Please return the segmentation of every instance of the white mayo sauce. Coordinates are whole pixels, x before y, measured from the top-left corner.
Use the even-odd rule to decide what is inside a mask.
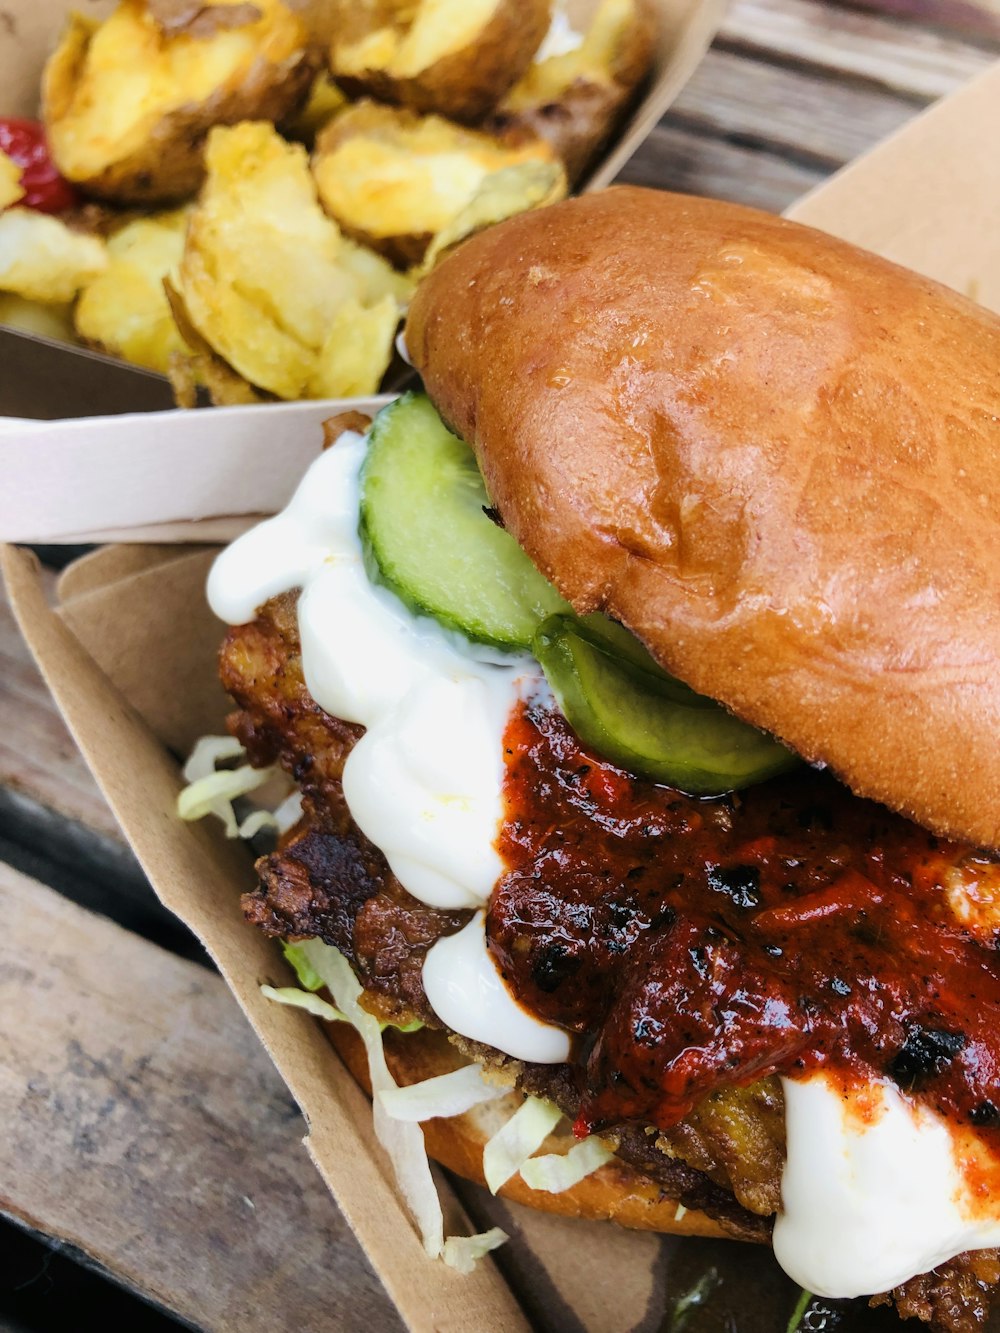
[[[369,582],[358,535],[359,475],[367,444],[360,435],[344,435],[311,466],[286,510],[243,535],[219,556],[208,579],[208,599],[215,614],[232,625],[248,622],[267,598],[301,586],[298,614],[305,682],[313,698],[327,713],[367,728],[347,758],[343,778],[345,799],[356,824],[379,849],[406,890],[431,907],[446,909],[483,907],[504,867],[495,845],[502,815],[503,731],[521,691],[538,686],[538,670],[529,659],[498,658],[408,610],[392,593]],[[569,1058],[568,1034],[533,1018],[509,994],[493,963],[481,929],[433,945],[424,964],[425,988],[434,1011],[454,1030],[520,1058],[555,1064]],[[435,997],[447,1006],[447,1016],[437,1009]]]
[[[358,532],[359,474],[366,446],[361,436],[345,435],[312,464],[286,511],[245,534],[219,556],[209,577],[208,596],[214,613],[230,624],[246,624],[269,597],[301,586],[298,610],[305,683],[321,708],[367,729],[344,766],[344,793],[352,815],[410,894],[436,908],[483,908],[503,867],[495,843],[501,819],[502,735],[518,695],[539,685],[538,671],[530,660],[499,663],[428,619],[417,617],[365,574]],[[945,1123],[886,1084],[882,1115],[864,1125],[821,1075],[784,1081],[788,1151],[773,1245],[779,1262],[795,1281],[820,1296],[849,1297],[888,1289],[968,1249],[1000,1245],[1000,1219],[976,1218],[964,1190],[951,1135]],[[422,975],[429,1003],[444,1024],[464,1035],[531,1062],[556,1063],[569,1058],[569,1041],[564,1031],[536,1020],[513,999],[486,948],[482,910],[462,931],[432,946]]]
[[[929,1109],[908,1100],[891,1082],[880,1085],[872,1095],[883,1104],[866,1120],[821,1074],[805,1080],[783,1079],[787,1148],[787,1159],[782,1180],[782,1206],[773,1231],[774,1254],[784,1270],[809,1291],[826,1297],[852,1297],[886,1291],[966,1250],[1000,1245],[1000,1216],[983,1217],[968,1194],[956,1156],[955,1141],[946,1123]]]

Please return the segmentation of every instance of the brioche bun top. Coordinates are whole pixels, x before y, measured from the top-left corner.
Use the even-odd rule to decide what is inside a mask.
[[[418,289],[406,327],[407,348],[443,418],[475,448],[493,502],[517,541],[578,611],[604,610],[630,627],[667,669],[815,762],[827,762],[856,793],[879,800],[936,832],[995,848],[1000,837],[1000,319],[949,290],[818,231],[735,205],[622,187],[519,216],[464,243]]]

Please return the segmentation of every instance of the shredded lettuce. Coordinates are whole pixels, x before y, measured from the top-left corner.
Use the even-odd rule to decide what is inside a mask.
[[[277,768],[255,769],[247,763],[232,769],[217,769],[217,763],[246,757],[243,746],[234,737],[209,735],[199,738],[183,769],[183,774],[188,785],[178,794],[177,811],[180,818],[190,821],[214,814],[223,822],[227,837],[249,839],[265,829],[273,829],[279,834],[286,832],[302,817],[301,793],[293,792],[273,811],[255,810],[239,822],[232,802],[263,785],[278,773]]]
[[[347,962],[337,950],[317,940],[309,940],[297,946],[332,994],[337,1006],[361,1037],[365,1045],[373,1094],[374,1127],[377,1137],[390,1158],[403,1198],[416,1223],[427,1254],[434,1258],[441,1256],[444,1247],[443,1216],[420,1129],[416,1124],[392,1120],[381,1104],[379,1094],[397,1087],[387,1065],[378,1020],[359,1005],[362,988]]]
[[[577,1144],[564,1154],[548,1154],[530,1159],[521,1167],[521,1176],[530,1188],[548,1193],[558,1193],[568,1189],[613,1159],[613,1155],[597,1137],[590,1137]]]
[[[260,988],[263,997],[281,1004],[302,1009],[317,1017],[330,1021],[348,1021],[341,1011],[314,993],[293,988],[276,988],[263,984]]]
[[[301,986],[308,991],[318,991],[323,985],[323,979],[310,965],[299,944],[283,941],[282,946],[284,955],[295,971]]]
[[[244,754],[244,747],[236,738],[229,736],[205,735],[197,741],[183,769],[183,775],[186,783],[193,783],[215,772],[218,763],[229,759],[242,758]]]
[[[405,1024],[393,1021],[380,1023],[380,1027],[383,1031],[386,1027],[392,1027],[404,1034],[415,1032],[422,1029],[425,1025],[420,1019],[415,1019]]]
[[[204,736],[198,740],[182,771],[188,784],[177,796],[177,816],[186,821],[195,821],[212,813],[224,823],[227,838],[251,837],[265,827],[279,827],[275,815],[265,811],[253,812],[239,823],[232,802],[263,785],[273,777],[277,770],[273,768],[257,769],[246,763],[234,769],[217,770],[216,765],[221,761],[244,757],[245,751],[237,739],[226,736]]]
[[[393,1119],[418,1123],[436,1117],[448,1118],[459,1115],[479,1104],[496,1100],[505,1095],[508,1090],[486,1082],[480,1065],[473,1063],[439,1076],[433,1077],[411,1085],[383,1091],[379,1095],[382,1106]]]
[[[295,971],[300,985],[304,990],[314,992],[320,990],[325,983],[323,979],[310,964],[300,944],[283,941],[282,948],[285,957]],[[408,1023],[388,1022],[379,1021],[380,1030],[384,1031],[386,1027],[392,1026],[402,1033],[410,1033],[422,1029],[424,1025],[421,1020],[415,1019]]]
[[[390,1158],[401,1194],[416,1224],[427,1254],[463,1272],[470,1271],[476,1260],[508,1238],[499,1228],[471,1237],[444,1237],[442,1209],[432,1177],[422,1132],[416,1122],[393,1120],[383,1105],[382,1094],[401,1091],[389,1071],[382,1042],[382,1024],[359,1004],[362,988],[344,957],[334,948],[315,939],[293,945],[298,960],[311,970],[305,975],[318,978],[333,996],[339,1014],[357,1030],[366,1048],[372,1092],[375,1134]],[[303,991],[302,1007],[320,998]]]
[[[291,793],[274,811],[273,818],[277,831],[281,835],[286,833],[295,826],[302,817],[302,794],[297,790]]]
[[[493,1194],[510,1178],[517,1173],[538,1149],[562,1117],[562,1113],[551,1102],[529,1097],[513,1115],[486,1143],[483,1154],[483,1169],[487,1185]]]
[[[272,769],[255,769],[248,764],[235,769],[216,771],[197,780],[181,790],[177,800],[177,812],[180,818],[187,821],[199,820],[209,814],[214,814],[224,822],[227,837],[234,838],[239,835],[240,826],[232,806],[233,800],[252,791],[266,783],[273,775]]]
[[[470,1274],[477,1261],[487,1253],[501,1246],[510,1237],[499,1227],[494,1227],[488,1231],[467,1237],[452,1236],[445,1240],[442,1255],[445,1264],[464,1275]]]
[[[248,840],[266,828],[278,829],[278,823],[274,815],[266,810],[257,810],[248,815],[238,826],[238,834],[240,838]]]

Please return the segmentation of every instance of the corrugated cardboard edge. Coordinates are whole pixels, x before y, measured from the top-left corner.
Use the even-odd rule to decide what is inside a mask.
[[[389,1166],[374,1138],[369,1105],[309,1015],[268,1003],[258,992],[261,982],[288,982],[269,941],[246,928],[225,887],[243,881],[251,888],[255,879],[244,849],[223,844],[197,825],[184,838],[176,838],[175,801],[181,782],[177,766],[140,718],[124,701],[43,596],[37,561],[31,554],[8,547],[0,555],[0,563],[18,624],[66,721],[118,821],[129,829],[132,846],[147,875],[155,879],[162,901],[196,932],[221,972],[305,1115],[310,1130],[306,1143],[327,1184],[408,1326],[420,1333],[466,1333],[471,1328],[526,1333],[530,1324],[492,1261],[483,1261],[469,1277],[429,1262],[398,1197]],[[449,1187],[441,1186],[449,1218],[466,1221]]]

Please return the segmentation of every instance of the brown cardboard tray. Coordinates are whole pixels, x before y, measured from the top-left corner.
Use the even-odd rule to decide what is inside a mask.
[[[654,67],[645,92],[585,184],[586,189],[600,188],[610,182],[674,101],[706,51],[722,19],[729,0],[654,0],[659,25]],[[70,0],[7,0],[4,16],[5,29],[0,46],[0,115],[37,116],[41,70],[58,37],[67,12],[78,7]],[[77,406],[60,408],[43,380],[35,405],[22,390],[9,365],[0,368],[0,414],[46,417],[81,414]],[[172,396],[164,376],[135,368],[129,398],[149,411],[169,406]],[[93,415],[107,411],[100,389],[107,359],[81,347],[71,349],[95,384]],[[21,359],[29,361],[38,343],[54,343],[53,339],[11,331],[26,347]],[[570,18],[587,16],[595,8],[595,0],[570,0],[566,7]],[[323,0],[292,0],[308,17],[317,16],[322,27]],[[98,0],[86,6],[88,15],[100,17],[114,9],[114,0]],[[385,389],[398,388],[397,378],[386,377]]]
[[[259,984],[288,980],[278,949],[243,923],[236,898],[255,879],[246,849],[227,842],[209,822],[193,827],[179,824],[173,808],[180,781],[177,759],[200,733],[218,730],[227,705],[213,673],[215,648],[221,633],[204,604],[202,588],[213,550],[135,545],[109,548],[71,567],[61,580],[58,608],[47,605],[31,554],[7,548],[2,561],[16,615],[53,694],[136,853],[161,897],[198,935],[222,971],[307,1118],[309,1151],[409,1326],[419,1330],[589,1329],[658,1328],[665,1284],[677,1250],[657,1237],[534,1214],[462,1189],[477,1226],[500,1220],[514,1239],[467,1279],[425,1259],[373,1136],[368,1105],[327,1044],[319,1024],[302,1013],[270,1005],[260,997]],[[911,125],[791,210],[794,216],[855,239],[1000,305],[1000,253],[993,227],[969,225],[969,217],[987,221],[1000,213],[1000,158],[987,151],[981,127],[1000,118],[999,66]],[[760,1255],[761,1328],[779,1328],[777,1311],[763,1297],[770,1269]],[[446,1205],[461,1214],[456,1194],[445,1184]]]

